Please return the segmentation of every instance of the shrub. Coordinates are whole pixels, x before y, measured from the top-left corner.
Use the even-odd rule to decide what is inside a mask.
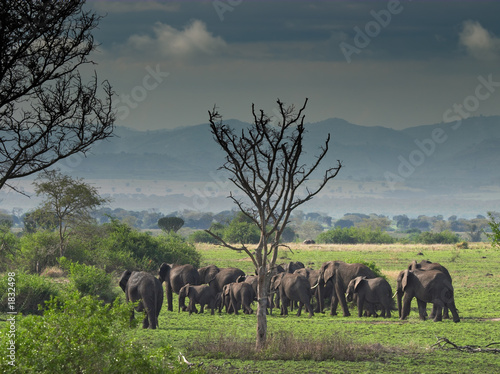
[[[131,270],[138,269],[149,271],[156,271],[162,262],[184,264],[190,263],[194,266],[199,266],[201,257],[192,244],[188,243],[179,235],[172,233],[155,237],[147,233],[140,232],[116,220],[112,220],[107,226],[109,232],[108,236],[101,241],[99,252],[101,257],[106,258],[106,265],[110,259],[120,260],[120,262],[112,264],[114,270],[122,270],[126,268]]]
[[[30,274],[16,273],[15,277],[15,291],[16,295],[15,304],[15,309],[18,313],[27,314],[39,314],[43,313],[39,309],[39,305],[43,306],[45,301],[49,300],[50,298],[59,294],[59,290],[51,281],[44,277],[38,275]],[[3,313],[8,311],[8,273],[0,278],[0,293],[1,297],[0,302],[0,309]]]
[[[498,219],[498,213],[492,212],[487,212],[489,219],[488,223],[492,232],[491,233],[487,233],[487,235],[491,242],[493,247],[500,247],[500,222]]]
[[[429,232],[423,232],[417,235],[412,240],[417,243],[428,244],[456,244],[459,240],[459,235],[447,230],[442,232],[437,233]]]
[[[57,259],[60,254],[60,242],[57,233],[43,230],[32,234],[23,235],[20,242],[21,247],[16,260],[17,267],[24,268],[31,273],[40,273],[47,267],[57,265]]]
[[[47,309],[43,316],[30,316],[18,320],[16,327],[16,360],[14,368],[8,364],[9,357],[5,354],[0,355],[0,370],[15,373],[132,373],[146,372],[151,373],[180,373],[190,371],[187,367],[178,362],[170,345],[151,351],[147,345],[126,337],[122,331],[129,327],[130,305],[120,303],[117,299],[111,307],[90,296],[83,296],[76,291],[64,301],[54,298],[47,303]],[[7,327],[1,333],[2,346],[7,347]]]
[[[219,241],[205,231],[196,231],[191,234],[188,238],[188,242],[198,243],[219,244]]]
[[[257,244],[260,239],[260,231],[257,226],[253,223],[245,222],[246,221],[240,222],[235,219],[234,218],[224,231],[224,240],[229,243],[255,244]]]
[[[113,290],[111,275],[106,273],[106,271],[93,266],[72,262],[64,257],[59,258],[60,267],[69,272],[71,285],[75,287],[83,295],[97,296],[106,302],[112,302],[117,296]]]
[[[394,239],[386,232],[384,232],[379,229],[374,230],[370,228],[356,228],[358,227],[340,228],[338,227],[319,234],[316,241],[319,243],[332,244],[357,244],[361,243],[372,244],[389,244],[394,242]]]

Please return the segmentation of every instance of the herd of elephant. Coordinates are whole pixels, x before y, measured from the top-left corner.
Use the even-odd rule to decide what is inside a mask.
[[[392,310],[398,310],[400,320],[409,316],[412,299],[416,297],[420,319],[425,320],[427,316],[426,305],[431,302],[433,306],[430,317],[436,322],[448,317],[448,309],[452,314],[454,323],[460,321],[454,300],[454,293],[451,276],[446,268],[438,263],[432,263],[428,261],[413,262],[404,270],[399,273],[397,280],[397,289],[393,297],[391,286],[385,278],[377,276],[368,266],[358,263],[351,264],[340,261],[327,261],[317,270],[307,268],[299,261],[277,266],[271,279],[268,302],[269,314],[273,307],[279,308],[282,315],[287,315],[289,308],[297,307],[299,317],[304,306],[309,313],[309,317],[324,310],[325,304],[330,303],[330,315],[336,315],[339,302],[345,317],[350,315],[347,302],[356,301],[359,316],[377,316],[377,310],[383,318],[390,318]],[[198,313],[196,304],[200,305],[200,313],[207,307],[213,315],[217,309],[220,314],[224,307],[228,313],[238,314],[240,309],[247,314],[253,313],[251,305],[257,298],[258,275],[247,275],[239,268],[218,268],[215,264],[197,269],[191,265],[171,265],[164,263],[159,268],[158,278],[146,272],[124,271],[118,283],[125,293],[127,302],[138,302],[136,311],[145,313],[143,328],[155,329],[158,325],[158,318],[164,299],[162,286],[165,281],[168,311],[173,311],[173,293],[177,294],[179,310]],[[397,309],[394,304],[394,296],[397,296]],[[185,305],[185,298],[189,298],[189,305]]]

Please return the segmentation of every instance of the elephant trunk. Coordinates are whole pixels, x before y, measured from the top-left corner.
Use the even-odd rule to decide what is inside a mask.
[[[400,319],[402,315],[402,303],[403,291],[398,289],[396,292],[397,300],[397,305],[399,317]]]

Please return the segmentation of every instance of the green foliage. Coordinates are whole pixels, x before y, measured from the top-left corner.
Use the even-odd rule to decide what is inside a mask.
[[[203,230],[198,230],[189,235],[188,240],[189,242],[198,243],[200,243],[219,244],[219,241],[205,231]]]
[[[184,225],[184,221],[182,218],[176,217],[163,217],[158,220],[158,227],[163,230],[167,232],[174,231],[172,232],[177,232]]]
[[[19,273],[16,272],[14,277],[15,279],[14,286],[16,295],[15,300],[15,309],[18,313],[27,314],[40,314],[39,305],[43,306],[45,301],[49,300],[52,296],[56,296],[60,293],[57,287],[48,279],[38,275]],[[0,293],[1,297],[0,302],[0,312],[8,312],[8,290],[9,286],[8,277],[8,273],[1,277],[0,278]]]
[[[39,231],[32,234],[28,234],[23,236],[20,241],[20,250],[16,255],[16,267],[25,269],[31,273],[41,273],[45,267],[57,265],[57,259],[59,256],[59,239],[57,233],[50,231]]]
[[[135,339],[126,338],[123,331],[129,328],[130,305],[120,303],[117,299],[112,306],[103,304],[98,299],[75,292],[64,301],[54,298],[47,303],[47,309],[43,316],[30,316],[18,320],[16,328],[16,361],[14,367],[9,366],[7,354],[0,355],[0,370],[16,373],[181,373],[187,368],[178,363],[171,345],[164,345],[160,348],[152,349],[143,344],[139,344]],[[7,347],[6,328],[2,332],[2,347]]]
[[[120,260],[124,262],[116,263],[110,263],[114,270],[118,270],[126,268],[131,269],[139,269],[147,271],[157,270],[160,264],[164,262],[170,263],[185,264],[189,263],[195,266],[199,266],[200,259],[200,255],[192,244],[188,243],[180,236],[174,233],[154,237],[147,233],[140,232],[116,220],[112,220],[107,226],[109,230],[109,235],[101,241],[101,246],[100,251],[106,253],[107,259]]]
[[[0,272],[13,269],[11,264],[15,261],[15,254],[19,251],[20,245],[20,240],[15,234],[11,232],[10,227],[9,221],[3,221],[0,225]]]
[[[492,244],[492,246],[499,247],[500,247],[500,221],[498,218],[498,213],[491,212],[487,212],[489,218],[488,225],[489,225],[492,232],[491,235],[489,232],[487,235],[490,240]]]
[[[371,244],[387,244],[394,243],[395,240],[387,233],[380,230],[381,229],[374,230],[370,228],[361,228],[357,227],[341,228],[338,227],[319,234],[316,240],[318,243],[333,244],[356,244],[360,243]]]
[[[107,274],[105,270],[71,261],[64,257],[60,257],[59,262],[61,268],[69,272],[71,284],[83,295],[96,296],[108,303],[113,301],[117,296],[113,289],[112,283],[112,278],[110,274]]]
[[[223,238],[226,242],[231,243],[253,244],[257,244],[260,239],[260,231],[258,227],[253,223],[247,222],[241,222],[235,219],[230,222],[230,223],[225,229]]]
[[[426,231],[416,235],[410,236],[410,240],[415,243],[430,244],[456,244],[459,240],[459,236],[451,231],[446,230],[444,231],[435,233]]]

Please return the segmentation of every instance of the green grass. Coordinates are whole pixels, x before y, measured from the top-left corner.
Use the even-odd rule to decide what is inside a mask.
[[[296,348],[297,340],[308,342],[319,350],[331,343],[344,342],[355,351],[353,355],[340,359],[317,360],[313,357],[306,359],[297,354],[285,360],[274,359],[278,353],[268,349],[262,355],[219,353],[199,353],[200,345],[211,346],[223,337],[226,346],[233,345],[240,350],[247,345],[249,352],[255,343],[256,315],[197,314],[178,313],[174,304],[174,312],[169,312],[164,304],[159,320],[159,329],[154,331],[137,328],[124,330],[126,337],[137,339],[138,343],[155,349],[171,345],[192,363],[210,373],[392,373],[500,373],[500,355],[492,353],[470,353],[432,348],[438,337],[445,337],[456,344],[481,346],[500,341],[500,250],[491,248],[486,244],[476,244],[467,249],[458,250],[452,245],[291,245],[291,251],[281,251],[278,262],[301,261],[311,268],[319,268],[323,262],[334,260],[375,262],[395,290],[397,274],[413,260],[427,259],[445,265],[452,275],[461,322],[456,324],[449,320],[436,323],[430,320],[420,322],[414,300],[408,321],[399,321],[396,310],[391,319],[373,318],[358,318],[353,306],[352,317],[317,314],[310,319],[305,312],[298,318],[293,312],[286,317],[276,315],[276,310],[268,318],[268,336],[278,337],[276,346],[283,351],[291,351]],[[254,272],[252,264],[244,254],[214,246],[199,245],[198,249],[202,255],[202,265],[215,264],[221,267],[236,266],[250,274]]]
[[[296,336],[313,341],[335,339],[340,336],[355,344],[379,351],[375,356],[360,355],[356,362],[332,360],[321,361],[305,360],[238,359],[222,354],[217,355],[209,354],[200,355],[192,350],[193,342],[211,344],[222,336],[234,338],[247,343],[250,350],[255,341],[256,329],[256,315],[189,315],[185,313],[169,312],[164,308],[160,316],[160,329],[154,332],[137,329],[129,332],[154,346],[170,343],[185,355],[189,361],[204,368],[209,372],[233,372],[292,373],[298,372],[317,373],[363,373],[367,372],[388,373],[398,372],[409,373],[500,373],[500,362],[498,354],[488,353],[468,353],[431,348],[437,341],[437,337],[445,337],[456,344],[484,346],[500,339],[500,311],[500,252],[483,244],[460,250],[451,245],[340,245],[292,246],[292,251],[281,251],[279,262],[301,261],[313,268],[318,268],[324,261],[335,260],[353,261],[362,260],[375,262],[386,276],[394,290],[396,275],[413,260],[428,259],[445,265],[452,275],[456,293],[456,302],[462,322],[456,324],[448,319],[440,323],[419,320],[415,300],[412,304],[412,311],[407,321],[399,321],[396,310],[391,319],[373,318],[343,317],[320,314],[309,319],[305,313],[299,318],[293,313],[286,317],[275,314],[268,316],[268,334],[273,335],[286,330]],[[253,266],[244,254],[214,246],[203,245],[198,248],[202,254],[202,265],[215,264],[221,267],[236,266],[248,273],[253,273]]]

